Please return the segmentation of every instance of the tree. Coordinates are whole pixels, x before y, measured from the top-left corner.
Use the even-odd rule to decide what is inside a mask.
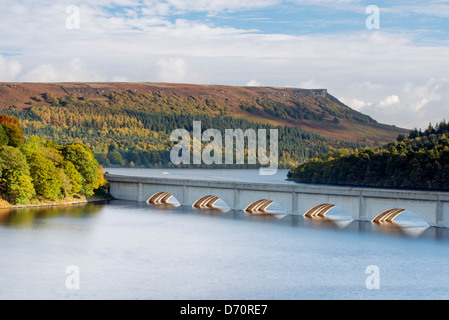
[[[401,134],[397,137],[397,141],[400,142],[404,141],[406,138],[407,137],[403,134]]]
[[[6,115],[0,115],[0,123],[9,139],[8,145],[13,147],[17,147],[21,146],[24,142],[25,140],[22,132],[22,128],[21,128],[19,119]]]
[[[4,146],[8,145],[9,141],[8,135],[6,133],[2,125],[0,125],[0,146]]]
[[[70,180],[67,176],[62,168],[59,168],[61,179],[61,192],[64,197],[68,197],[72,196],[72,185]]]
[[[313,160],[304,163],[289,172],[289,178],[306,183],[347,184],[363,186],[432,189],[449,189],[448,181],[449,177],[449,141],[447,137],[449,133],[449,128],[446,122],[442,122],[434,128],[430,126],[423,132],[416,129],[412,131],[408,137],[399,136],[397,141],[387,144],[376,150],[369,148],[360,149],[352,153],[339,156],[337,152],[320,156],[322,162],[319,166],[313,165],[317,162]]]
[[[30,199],[35,195],[35,191],[26,158],[19,150],[19,149],[8,146],[0,146],[0,193],[10,202],[23,205],[29,204]]]
[[[61,190],[63,190],[63,185],[61,176],[60,172],[56,167],[53,162],[45,157],[43,153],[39,152],[32,152],[27,158],[30,168],[31,177],[33,178],[35,188],[37,195],[41,196],[47,199],[53,200],[62,198]]]
[[[31,136],[25,144],[20,147],[20,150],[26,155],[28,155],[34,152],[42,152],[44,147],[42,143],[46,141],[36,136]]]
[[[70,182],[70,195],[72,195],[81,192],[83,179],[82,175],[76,170],[75,166],[72,162],[65,160],[61,163],[62,168],[64,171],[64,173],[69,180]]]
[[[46,140],[37,136],[31,136],[26,143],[23,143],[23,137],[18,118],[7,116],[0,116],[0,196],[11,203],[28,204],[33,197],[37,195],[41,198],[53,200],[71,196],[75,193],[81,193],[89,197],[101,185],[106,183],[102,169],[94,158],[91,150],[80,144],[74,144],[62,147],[56,142]]]
[[[121,165],[121,166],[125,165],[125,161],[122,156],[118,151],[112,151],[114,152],[109,152],[107,156],[110,162],[110,164],[115,165]]]
[[[62,153],[65,160],[73,163],[76,169],[81,175],[83,179],[81,191],[85,196],[89,196],[93,195],[95,189],[99,188],[101,183],[103,180],[103,175],[102,170],[99,169],[99,163],[94,157],[93,153],[86,147],[80,144],[70,144],[62,147]]]
[[[100,164],[106,167],[109,167],[111,163],[110,164],[110,160],[107,158],[107,154],[103,153],[99,153],[95,154],[95,157]]]

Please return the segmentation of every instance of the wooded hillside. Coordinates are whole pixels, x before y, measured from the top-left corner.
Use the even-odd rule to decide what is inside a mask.
[[[228,129],[239,129],[279,128],[281,167],[288,167],[335,148],[353,148],[379,145],[393,140],[406,130],[380,124],[369,117],[351,109],[323,90],[309,90],[284,88],[209,86],[173,84],[121,83],[98,83],[22,84],[0,84],[0,112],[20,118],[25,136],[35,135],[64,144],[75,142],[84,144],[93,150],[99,162],[104,166],[118,165],[152,167],[169,165],[169,152],[173,145],[169,140],[170,132],[179,128],[190,130],[194,120],[202,122],[203,128]]]

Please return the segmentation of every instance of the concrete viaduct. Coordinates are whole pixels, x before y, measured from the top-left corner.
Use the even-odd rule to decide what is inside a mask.
[[[295,184],[274,184],[201,180],[184,180],[180,179],[107,175],[106,178],[110,184],[110,193],[115,199],[143,202],[156,205],[166,203],[171,197],[175,197],[181,205],[199,208],[213,208],[216,202],[220,199],[226,203],[230,209],[244,211],[249,214],[269,214],[268,207],[275,202],[284,209],[286,214],[303,215],[310,218],[323,217],[334,207],[338,207],[346,212],[355,220],[377,223],[386,223],[391,222],[404,211],[409,210],[418,215],[432,227],[449,227],[449,192],[419,191],[330,186]]]

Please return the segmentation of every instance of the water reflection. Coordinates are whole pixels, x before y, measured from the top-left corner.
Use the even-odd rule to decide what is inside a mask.
[[[173,210],[178,207],[178,206],[171,203],[163,203],[165,204],[151,205],[151,207],[157,210],[168,211]],[[141,207],[146,207],[149,205],[140,204]]]
[[[194,208],[194,211],[200,214],[205,215],[219,216],[226,213],[228,211],[218,208],[204,208],[198,209],[200,208]]]
[[[0,210],[0,227],[23,228],[35,229],[40,228],[50,228],[55,221],[59,222],[62,217],[63,221],[84,220],[91,220],[95,218],[110,205],[117,207],[138,208],[161,211],[167,214],[190,214],[206,216],[213,218],[239,220],[251,222],[270,223],[283,225],[296,228],[328,229],[345,232],[363,233],[374,233],[389,236],[443,240],[449,240],[449,228],[437,228],[405,220],[389,223],[374,223],[367,221],[359,221],[350,219],[345,215],[336,211],[328,216],[309,218],[299,215],[289,215],[279,212],[268,214],[249,214],[239,210],[231,210],[227,208],[219,208],[197,209],[191,207],[177,206],[169,203],[163,205],[153,206],[148,204],[114,200],[101,203],[95,203],[79,205],[17,209],[8,209]]]
[[[255,221],[272,222],[277,222],[285,218],[285,215],[271,214],[267,213],[269,214],[248,214],[251,220]]]
[[[314,227],[318,227],[331,228],[338,229],[342,228],[337,224],[337,221],[325,216],[320,216],[322,217],[313,217],[315,218],[304,217],[305,223],[307,226]]]
[[[187,207],[177,207],[166,205],[168,206],[149,206],[153,208],[187,214],[187,213],[224,219],[242,220],[243,221],[279,224],[297,228],[329,229],[333,230],[358,233],[374,233],[389,236],[416,238],[428,238],[440,240],[449,240],[449,228],[435,228],[419,223],[404,221],[388,223],[376,224],[369,221],[359,221],[351,219],[346,215],[335,212],[329,216],[310,218],[305,217],[301,215],[289,215],[277,212],[265,214],[249,214],[239,210],[235,210],[215,208],[199,209]]]
[[[383,223],[379,224],[368,221],[356,221],[358,220],[345,221],[333,220],[332,218],[322,219],[309,219],[301,216],[297,216],[291,219],[292,223],[292,226],[303,226],[319,228],[330,228],[335,230],[339,230],[347,232],[370,233],[375,233],[387,236],[428,239],[443,240],[449,240],[449,228],[445,228],[431,227],[427,225],[402,222]]]
[[[38,228],[52,220],[58,218],[83,219],[93,218],[102,210],[104,203],[92,203],[76,205],[44,207],[36,207],[12,209],[4,209],[0,210],[0,226],[19,228]]]
[[[229,219],[269,223],[276,223],[298,228],[329,229],[339,231],[359,233],[374,233],[389,236],[415,238],[423,238],[441,240],[449,240],[449,228],[442,228],[430,227],[427,225],[402,222],[397,222],[377,224],[369,221],[361,221],[349,219],[345,216],[341,216],[337,215],[329,217],[325,216],[324,217],[308,218],[301,215],[270,214],[256,215],[248,214],[238,210],[232,210],[226,211],[215,209],[201,210],[193,209],[193,211],[203,215],[214,216]]]

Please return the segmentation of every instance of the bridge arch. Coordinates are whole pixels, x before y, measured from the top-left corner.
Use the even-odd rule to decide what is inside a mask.
[[[213,209],[228,210],[230,209],[226,202],[221,199],[220,197],[213,195],[208,195],[202,197],[195,201],[192,207],[198,209]]]
[[[171,194],[167,192],[158,192],[154,194],[147,200],[147,204],[156,205],[161,205],[168,204],[175,205],[179,205],[179,201]]]
[[[304,215],[304,217],[311,218],[319,217],[323,217],[331,210],[337,206],[333,204],[326,204],[328,203],[324,204],[317,205],[308,210]]]
[[[260,199],[249,204],[243,211],[249,214],[270,214],[272,213],[267,210],[272,204],[276,204],[273,200],[264,199]]]
[[[206,196],[202,197],[196,201],[193,205],[194,208],[213,208],[215,203],[219,200],[219,197],[208,195],[210,196]]]
[[[406,209],[402,209],[394,208],[396,209],[391,209],[384,211],[375,217],[372,221],[374,223],[391,223],[397,217],[402,213],[406,211]]]

